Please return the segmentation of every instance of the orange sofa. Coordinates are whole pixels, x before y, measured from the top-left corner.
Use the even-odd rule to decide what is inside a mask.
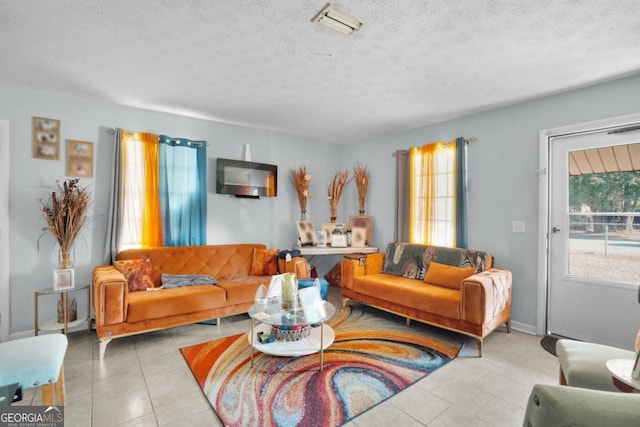
[[[106,346],[112,339],[239,314],[246,313],[254,301],[255,294],[260,284],[270,285],[270,274],[265,274],[271,267],[275,255],[278,271],[269,273],[288,272],[295,271],[299,277],[308,277],[308,267],[303,258],[294,258],[290,261],[277,258],[278,250],[268,250],[264,244],[232,244],[224,245],[183,246],[125,250],[118,254],[116,263],[126,260],[144,260],[145,265],[151,264],[150,285],[154,289],[130,292],[130,284],[123,273],[113,265],[98,266],[93,269],[93,301],[97,334],[100,340],[100,358],[104,357]],[[161,278],[163,273],[178,275],[207,275],[216,279],[218,284],[196,285],[162,289]],[[270,267],[265,270],[265,256]],[[135,273],[129,275],[129,282],[133,276],[140,276]]]
[[[346,257],[342,261],[343,306],[351,299],[405,317],[408,325],[411,319],[471,336],[477,339],[480,357],[483,338],[504,323],[510,333],[512,278],[510,270],[492,267],[494,258],[488,253],[473,250],[400,243],[390,243],[385,253]]]

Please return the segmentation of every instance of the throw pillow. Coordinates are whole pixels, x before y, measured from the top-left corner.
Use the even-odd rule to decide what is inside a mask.
[[[424,278],[424,282],[430,284],[459,290],[461,286],[462,281],[467,278],[476,273],[476,269],[473,267],[459,267],[442,264],[432,261],[428,269]]]
[[[250,275],[255,276],[269,276],[278,274],[278,259],[279,249],[253,249],[253,258],[251,268]]]
[[[151,276],[152,270],[152,265],[150,259],[133,259],[131,260],[125,260],[115,261],[114,265],[126,278],[128,285],[129,292],[145,291],[148,288],[153,288],[154,286]]]

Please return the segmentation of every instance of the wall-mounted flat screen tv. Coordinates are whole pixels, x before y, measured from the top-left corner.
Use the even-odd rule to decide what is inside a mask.
[[[277,166],[268,164],[228,159],[221,158],[217,158],[216,173],[216,193],[221,194],[228,194],[240,197],[257,198],[261,196],[273,197],[277,196]]]

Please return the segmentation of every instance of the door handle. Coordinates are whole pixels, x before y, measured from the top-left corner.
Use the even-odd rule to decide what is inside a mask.
[[[551,231],[554,233],[556,233],[560,231],[560,229],[556,227],[553,227]]]

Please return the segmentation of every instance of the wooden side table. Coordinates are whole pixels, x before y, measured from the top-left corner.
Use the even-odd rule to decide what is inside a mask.
[[[611,359],[606,362],[607,369],[611,372],[614,385],[622,392],[640,392],[640,379],[634,379],[631,375],[635,360],[631,359]]]
[[[52,288],[48,288],[41,291],[34,292],[34,332],[36,336],[42,331],[60,330],[66,335],[69,329],[85,322],[87,323],[87,332],[91,333],[90,320],[90,285],[86,285],[82,287],[57,291]],[[57,319],[50,319],[40,323],[39,318],[39,314],[38,303],[39,297],[46,295],[58,295],[62,301],[64,309],[64,321],[60,324]],[[86,290],[87,300],[87,311],[86,315],[78,314],[77,319],[68,323],[67,309],[68,305],[68,297],[70,293],[76,292]]]

